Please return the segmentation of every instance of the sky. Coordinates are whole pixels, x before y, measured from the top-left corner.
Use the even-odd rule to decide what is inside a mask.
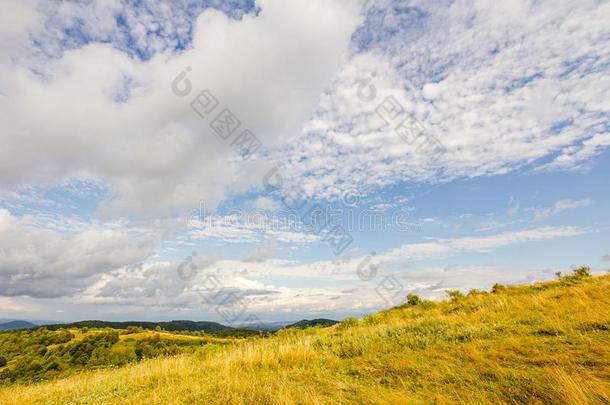
[[[586,264],[597,274],[610,268],[610,27],[610,1],[534,1],[268,0],[252,1],[182,0],[177,2],[144,0],[3,0],[0,16],[0,319],[85,320],[208,320],[235,325],[327,317],[359,316],[401,303],[410,292],[429,299],[444,299],[447,290],[489,289],[494,283],[517,284],[551,279]]]

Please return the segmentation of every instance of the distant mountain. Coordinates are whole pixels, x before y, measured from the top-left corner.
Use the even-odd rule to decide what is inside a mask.
[[[162,322],[140,321],[112,321],[88,320],[62,324],[49,324],[41,326],[51,330],[62,328],[81,328],[85,327],[94,328],[103,328],[126,329],[129,327],[140,327],[145,329],[154,330],[158,326],[164,330],[169,331],[196,331],[208,333],[220,336],[246,336],[256,334],[260,331],[270,332],[285,328],[305,328],[314,326],[329,327],[339,322],[337,320],[322,319],[302,320],[295,323],[283,322],[272,322],[261,325],[242,325],[235,327],[226,326],[216,322],[204,321],[177,320]]]
[[[167,331],[199,331],[209,333],[219,333],[233,331],[236,329],[215,322],[201,321],[176,320],[164,322],[130,321],[120,322],[93,320],[87,320],[64,324],[45,325],[44,327],[51,329],[67,328],[71,327],[76,328],[88,327],[95,328],[103,328],[126,329],[129,327],[140,327],[146,329],[154,329],[158,326]]]
[[[16,320],[12,321],[6,322],[0,324],[0,331],[27,329],[36,327],[39,325],[33,324],[33,323],[21,320]]]
[[[38,326],[50,324],[57,324],[62,322],[55,320],[40,320],[36,319],[20,318],[19,319],[15,318],[0,318],[0,324],[2,324],[13,321],[25,321],[34,324]]]
[[[246,324],[242,324],[238,326],[239,328],[252,330],[263,331],[276,331],[281,329],[285,327],[290,324],[294,323],[294,321],[278,321],[274,322],[254,323]]]
[[[304,328],[316,326],[327,327],[335,325],[340,322],[334,320],[321,318],[320,319],[306,320],[302,320],[284,327],[287,328]]]

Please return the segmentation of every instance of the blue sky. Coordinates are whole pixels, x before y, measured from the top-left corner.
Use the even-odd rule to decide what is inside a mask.
[[[608,187],[610,132],[609,4],[605,2],[545,2],[521,0],[500,5],[490,1],[180,1],[31,1],[8,1],[0,30],[0,318],[71,320],[86,319],[207,319],[230,324],[318,317],[357,316],[399,303],[410,291],[432,299],[444,298],[446,289],[488,288],[496,282],[523,283],[548,279],[582,264],[604,272],[610,262],[610,212]]]

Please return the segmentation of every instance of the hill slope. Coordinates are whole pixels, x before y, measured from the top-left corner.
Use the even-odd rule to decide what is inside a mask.
[[[604,403],[610,402],[610,276],[565,279],[532,286],[497,288],[495,293],[477,293],[440,303],[427,303],[390,310],[367,317],[361,321],[349,320],[330,328],[288,329],[273,337],[249,340],[207,355],[184,355],[168,358],[159,358],[119,369],[85,373],[58,381],[25,387],[8,387],[0,390],[0,403],[131,403],[278,403],[426,403],[435,402],[490,403]]]

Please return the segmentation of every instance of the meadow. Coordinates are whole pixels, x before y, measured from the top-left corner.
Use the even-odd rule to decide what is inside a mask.
[[[260,403],[273,404],[371,403],[375,404],[436,403],[533,403],[610,404],[610,275],[589,276],[585,270],[557,280],[525,286],[504,286],[496,284],[492,291],[451,292],[447,301],[431,302],[410,295],[404,305],[358,319],[349,318],[332,327],[281,330],[272,336],[234,340],[226,344],[214,345],[214,350],[201,350],[157,357],[111,369],[81,370],[64,378],[32,384],[11,384],[0,388],[0,404],[44,403],[49,404],[177,404],[181,403],[220,404]]]

